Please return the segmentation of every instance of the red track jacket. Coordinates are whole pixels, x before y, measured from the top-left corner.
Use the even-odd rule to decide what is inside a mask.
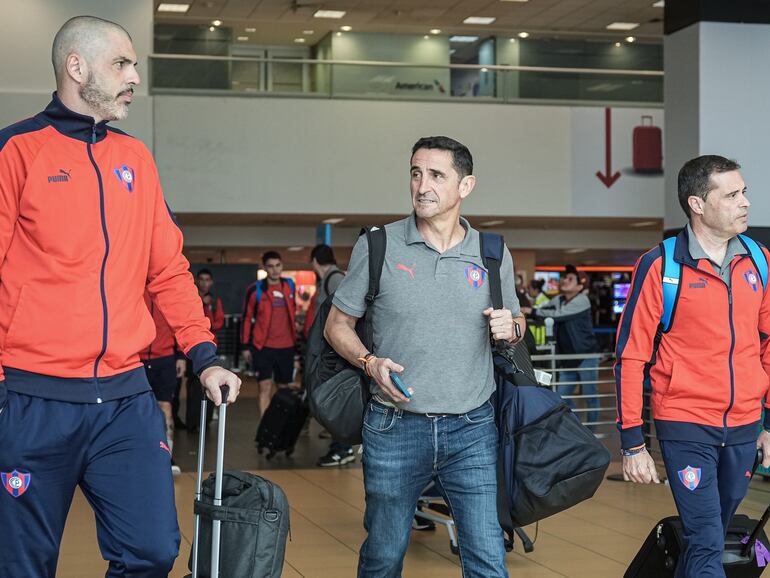
[[[5,373],[7,389],[31,395],[68,401],[95,402],[124,397],[147,389],[133,372],[142,370],[138,353],[152,341],[156,330],[143,298],[146,289],[174,332],[181,349],[192,361],[196,372],[216,363],[216,350],[187,262],[182,253],[182,234],[164,200],[155,164],[149,151],[140,141],[66,108],[56,95],[44,112],[0,131],[0,371],[0,381]]]
[[[701,442],[718,445],[748,442],[756,439],[763,400],[768,393],[770,362],[767,346],[770,333],[770,290],[763,290],[761,282],[757,283],[757,268],[749,254],[735,256],[731,264],[731,288],[727,287],[706,259],[694,261],[689,253],[687,232],[685,228],[677,237],[674,259],[681,264],[680,293],[668,332],[663,334],[654,360],[653,345],[663,311],[661,270],[663,263],[660,248],[656,247],[641,257],[636,265],[626,307],[618,327],[615,369],[618,421],[624,449],[644,443],[641,430],[643,384],[648,374],[651,387],[652,410],[658,439]]]

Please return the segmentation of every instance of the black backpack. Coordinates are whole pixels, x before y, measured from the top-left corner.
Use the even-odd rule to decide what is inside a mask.
[[[524,343],[513,346],[494,344],[493,357],[496,384],[495,407],[499,436],[498,475],[498,514],[501,525],[508,535],[507,548],[511,545],[514,528],[525,526],[569,508],[593,496],[601,483],[610,461],[609,452],[588,428],[584,426],[557,393],[546,387],[538,386],[529,354]],[[493,308],[499,309],[503,307],[500,273],[504,245],[502,236],[481,232],[482,257],[488,272]]]
[[[326,300],[320,304],[308,337],[305,364],[304,385],[306,389],[311,414],[331,435],[335,441],[352,445],[361,443],[364,410],[370,398],[370,381],[361,368],[350,364],[338,354],[324,338],[324,328],[332,306],[333,294],[329,294]],[[365,301],[368,308],[372,305],[379,291],[380,278],[385,257],[386,237],[385,229],[380,227],[368,227],[361,230],[361,235],[366,235],[369,251],[369,286]],[[370,352],[374,349],[370,309],[356,324],[356,333]]]

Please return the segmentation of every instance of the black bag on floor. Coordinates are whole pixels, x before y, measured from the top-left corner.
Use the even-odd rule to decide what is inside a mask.
[[[292,455],[297,440],[309,414],[308,409],[302,394],[288,388],[280,388],[273,397],[269,406],[259,423],[255,439],[260,454],[265,448],[269,450],[266,457],[270,460],[278,451],[284,451],[287,457]]]
[[[770,551],[770,544],[763,528],[770,513],[769,507],[760,521],[751,519],[744,515],[736,515],[729,526],[725,544],[725,551],[722,559],[725,573],[728,578],[755,578],[760,576],[765,568],[757,562],[769,563],[761,553]],[[673,578],[683,549],[683,527],[679,517],[673,516],[662,519],[652,530],[626,572],[623,578]],[[757,556],[757,547],[755,537],[759,542],[760,556]],[[743,544],[744,540],[752,545]]]
[[[195,520],[193,546],[189,561],[189,569],[193,572],[186,578],[279,578],[282,574],[287,535],[289,531],[289,507],[286,496],[279,486],[256,475],[238,471],[223,471],[225,431],[227,408],[224,404],[220,409],[215,473],[210,475],[206,481],[202,481],[203,463],[205,451],[205,431],[201,432],[199,438],[196,495],[194,506]],[[223,399],[227,400],[228,388],[223,387]],[[204,411],[208,404],[205,400],[202,404]]]
[[[499,436],[498,479],[498,511],[501,527],[512,537],[512,526],[522,527],[567,509],[591,497],[601,484],[610,461],[610,454],[603,445],[569,408],[559,395],[548,388],[538,386],[524,342],[512,347],[496,343],[493,358],[497,388],[495,396],[496,414]],[[482,256],[488,272],[493,307],[500,310],[503,306],[500,273],[504,244],[501,236],[488,233],[481,233]]]
[[[335,441],[352,445],[361,443],[364,411],[370,397],[369,380],[360,367],[352,366],[331,347],[324,337],[324,328],[332,306],[333,294],[329,296],[319,308],[308,338],[305,366],[304,386],[307,392],[311,414],[330,434]],[[371,227],[362,230],[361,235],[366,235],[369,251],[369,282],[366,300],[367,307],[371,306],[379,291],[379,282],[384,261],[386,246],[385,228]],[[356,331],[363,344],[372,352],[374,347],[370,319],[368,311],[356,324]]]

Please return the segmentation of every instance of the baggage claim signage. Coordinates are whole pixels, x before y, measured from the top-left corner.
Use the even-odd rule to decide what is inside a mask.
[[[574,215],[589,216],[637,216],[663,217],[665,210],[665,197],[663,143],[663,109],[611,108],[576,107],[571,109],[572,123],[572,181],[573,185],[572,210]]]

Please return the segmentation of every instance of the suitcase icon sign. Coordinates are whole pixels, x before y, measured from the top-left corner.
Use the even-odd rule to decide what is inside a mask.
[[[662,132],[661,128],[653,125],[653,118],[649,115],[643,115],[641,118],[642,124],[633,129],[633,168],[634,172],[652,174],[663,172],[662,163]]]

